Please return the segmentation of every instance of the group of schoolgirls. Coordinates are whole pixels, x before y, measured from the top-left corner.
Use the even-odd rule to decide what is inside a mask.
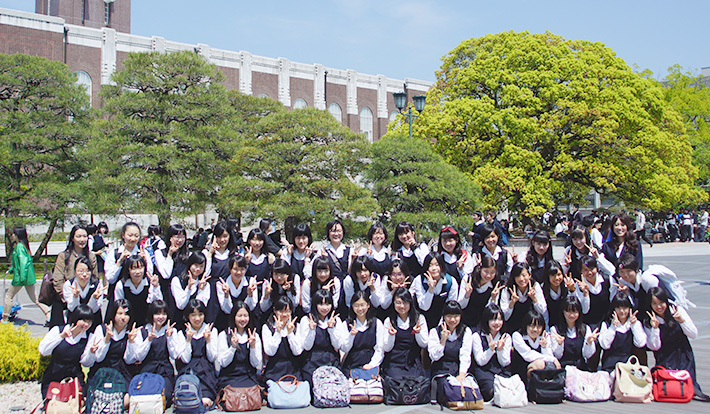
[[[128,380],[137,373],[153,372],[165,377],[168,400],[177,376],[191,372],[199,377],[203,405],[211,408],[223,387],[249,387],[290,375],[307,382],[319,366],[332,365],[349,375],[352,369],[378,369],[382,378],[423,377],[438,379],[452,376],[462,380],[472,373],[486,401],[493,397],[494,377],[518,374],[525,380],[529,371],[568,365],[590,370],[612,370],[615,363],[646,349],[654,351],[658,365],[689,370],[695,381],[695,364],[689,342],[698,332],[684,308],[675,307],[659,286],[640,272],[640,249],[627,216],[612,218],[612,237],[600,251],[589,241],[588,233],[574,231],[562,265],[553,260],[550,239],[546,232],[536,232],[526,257],[518,263],[516,255],[499,246],[500,233],[492,226],[481,226],[482,254],[473,256],[461,248],[459,233],[449,226],[441,231],[436,252],[417,240],[412,224],[398,223],[391,246],[387,247],[387,229],[379,222],[372,225],[368,233],[369,245],[358,252],[343,243],[345,229],[339,220],[328,222],[326,247],[315,251],[309,226],[297,224],[289,244],[281,249],[279,257],[268,251],[269,235],[260,229],[251,230],[243,248],[236,247],[233,235],[222,222],[215,226],[211,244],[201,252],[187,252],[185,228],[172,224],[166,232],[165,247],[150,255],[138,245],[140,227],[128,222],[121,231],[122,245],[107,254],[105,266],[107,285],[97,282],[89,256],[78,255],[64,291],[69,312],[66,322],[52,328],[40,344],[40,354],[53,356],[42,380],[43,396],[49,383],[74,375],[83,382],[82,365],[90,368],[88,381],[99,367],[114,367]],[[108,291],[108,309],[102,324],[99,305]]]

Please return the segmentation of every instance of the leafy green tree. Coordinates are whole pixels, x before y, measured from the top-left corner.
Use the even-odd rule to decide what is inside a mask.
[[[470,177],[445,161],[442,156],[434,152],[429,143],[419,139],[411,141],[406,133],[394,133],[390,132],[372,145],[371,163],[365,173],[366,181],[371,185],[373,194],[383,210],[389,212],[393,223],[407,221],[417,224],[426,236],[435,236],[443,226],[451,224],[459,226],[470,226],[470,215],[480,204],[481,193],[479,187],[473,183]]]
[[[580,201],[592,189],[632,204],[658,209],[681,202],[701,201],[705,196],[694,184],[698,172],[691,162],[691,148],[680,117],[663,98],[663,90],[655,83],[632,71],[624,61],[601,43],[565,39],[550,33],[537,34],[506,32],[465,41],[445,56],[434,87],[427,93],[427,106],[415,125],[416,137],[430,139],[439,153],[463,171],[470,173],[482,189],[487,207],[497,208],[502,205],[529,217],[538,215],[554,205]]]
[[[235,148],[236,134],[227,122],[233,113],[224,87],[220,82],[225,77],[218,69],[193,52],[185,51],[166,54],[155,53],[129,54],[123,64],[125,68],[112,76],[114,84],[101,89],[106,120],[97,124],[95,135],[83,155],[91,167],[87,181],[87,190],[97,196],[87,201],[94,212],[114,214],[118,211],[137,211],[157,213],[161,227],[169,225],[172,215],[183,216],[202,211],[213,199]]]
[[[85,168],[75,157],[75,149],[86,142],[86,134],[90,111],[88,96],[84,88],[76,84],[77,78],[65,64],[41,58],[18,54],[12,55],[0,54],[0,209],[6,229],[6,252],[10,256],[9,230],[12,226],[33,222],[47,222],[49,226],[41,245],[34,254],[37,259],[41,255],[58,222],[64,219],[66,215],[76,212],[79,199],[77,184]]]
[[[292,223],[305,222],[311,224],[316,235],[325,228],[325,223],[335,217],[341,218],[351,234],[358,234],[363,226],[354,224],[370,219],[379,207],[368,190],[355,181],[365,168],[365,162],[368,155],[368,144],[361,134],[357,134],[337,122],[328,112],[310,108],[290,111],[272,100],[242,95],[232,99],[240,118],[250,122],[234,121],[233,124],[249,125],[244,131],[243,140],[232,158],[228,177],[224,181],[219,196],[218,209],[227,212],[244,212],[249,218],[270,217]]]

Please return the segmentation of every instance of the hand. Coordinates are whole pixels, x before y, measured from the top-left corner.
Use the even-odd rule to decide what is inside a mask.
[[[368,363],[368,364],[363,365],[362,369],[365,370],[369,370],[375,367],[374,365]]]
[[[287,330],[288,334],[290,334],[295,330],[295,326],[294,319],[292,316],[288,321],[286,325]]]
[[[459,383],[459,384],[463,384],[465,381],[467,376],[466,373],[459,373],[459,374],[456,378]]]
[[[89,349],[91,353],[95,354],[98,350],[99,343],[98,342],[94,342],[90,347]]]
[[[612,322],[613,326],[618,327],[621,325],[620,321],[616,312],[614,311],[612,314]]]
[[[588,250],[590,255],[596,258],[600,257],[599,256],[599,253],[597,249],[592,245],[593,246],[587,245],[585,242],[585,246]]]
[[[533,283],[532,278],[529,282],[527,293],[528,297],[534,302],[532,303],[536,303],[538,302],[536,294],[536,289],[535,291]]]
[[[160,284],[159,276],[156,274],[151,273],[147,273],[147,276],[151,285],[154,287],[158,288]]]
[[[106,288],[103,283],[98,283],[98,285],[95,290],[92,296],[97,301],[101,299]]]
[[[638,310],[637,310],[633,312],[629,318],[629,321],[631,325],[635,324],[638,320],[637,318]]]
[[[358,332],[357,328],[356,327],[356,323],[354,322],[349,325],[350,329],[350,335],[355,336]]]
[[[193,286],[197,283],[197,279],[194,279],[190,273],[188,271],[188,276],[187,289],[190,290],[191,290]]]
[[[427,289],[431,292],[433,292],[437,284],[437,280],[436,282],[433,277],[428,273],[430,272],[425,272],[424,275],[426,278],[428,283],[429,289]]]
[[[568,291],[573,293],[576,289],[576,287],[574,279],[571,277],[568,276],[564,278],[565,285]]]
[[[76,323],[71,325],[66,325],[62,331],[61,330],[60,337],[63,339],[71,337],[73,337],[73,331],[76,327]]]
[[[646,312],[649,318],[649,325],[653,328],[658,328],[660,324],[654,312],[650,311],[648,311]]]
[[[446,341],[451,332],[447,327],[448,326],[444,323],[443,322],[442,326],[440,342],[442,346],[446,344]]]
[[[512,307],[514,304],[518,302],[519,298],[518,294],[517,293],[517,288],[515,287],[511,288],[508,288],[508,289],[510,296],[509,307]]]
[[[134,323],[131,330],[127,333],[127,335],[129,342],[133,343],[135,340],[140,330],[141,329],[136,328],[136,324],[134,321]]]
[[[497,349],[499,341],[494,341],[493,339],[493,335],[489,334],[488,335],[488,344],[489,348],[491,351],[495,351]]]
[[[466,258],[465,254],[462,253],[462,257],[457,260],[457,268],[462,270],[465,264]]]
[[[306,247],[305,251],[305,255],[304,255],[306,259],[310,258],[310,257],[313,253],[313,249],[310,245]]]
[[[185,323],[186,330],[185,332],[186,336],[186,340],[188,341],[192,340],[193,337],[196,332],[189,323]]]
[[[213,323],[208,323],[210,324],[207,324],[204,330],[203,337],[204,337],[206,342],[209,343],[210,343],[211,339]]]
[[[220,277],[219,280],[220,285],[225,298],[228,298],[230,294],[230,288],[228,284]]]
[[[584,296],[589,296],[589,286],[586,282],[583,276],[577,283],[580,290],[583,292]]]
[[[559,344],[557,345],[563,345],[565,340],[565,337],[556,333],[553,332],[552,335],[553,339]]]
[[[294,249],[294,245],[289,243],[287,243],[286,246],[286,250],[288,255],[292,257],[293,255]]]
[[[212,276],[204,275],[203,276],[199,281],[198,284],[198,290],[202,290],[204,289],[207,282],[211,277]]]
[[[500,291],[504,289],[505,287],[506,286],[502,285],[500,281],[498,281],[492,290],[491,294],[491,298],[493,302],[497,303],[497,301]]]
[[[151,325],[151,330],[148,334],[147,340],[150,342],[151,341],[157,338],[157,334],[154,324],[152,327]]]
[[[219,246],[216,240],[213,235],[211,244],[209,249],[208,252],[209,255],[212,256],[216,250],[217,251],[219,248]]]
[[[467,280],[464,283],[465,298],[469,298],[473,291],[472,278],[470,275]]]
[[[570,252],[566,252],[565,251],[564,256],[563,264],[568,267],[570,266],[572,262],[572,258],[571,257]]]
[[[416,334],[420,333],[421,331],[422,326],[422,322],[420,321],[413,327],[412,332]]]
[[[590,335],[587,339],[587,342],[590,344],[595,341],[596,341],[600,333],[599,328],[596,328]]]
[[[685,322],[683,316],[677,307],[673,305],[669,305],[669,309],[671,313],[673,318],[679,323],[681,323],[681,324]]]
[[[370,288],[372,293],[374,294],[375,290],[375,279],[373,274],[371,274],[367,282],[367,286]]]
[[[331,314],[330,318],[328,320],[328,328],[333,328],[336,326],[338,317],[339,317],[339,314],[336,314],[334,310]]]
[[[311,330],[315,330],[317,326],[317,324],[312,315],[313,314],[308,314],[308,318],[309,328]]]
[[[283,283],[282,287],[286,292],[290,290],[291,288],[292,281],[288,280],[288,277],[284,283]]]
[[[147,263],[151,260],[149,255],[145,249],[143,245],[140,245],[139,250],[139,255],[143,257],[143,258],[146,262]]]
[[[174,322],[171,326],[169,319],[166,324],[166,337],[170,337],[174,334],[175,330],[174,328],[176,324]]]
[[[231,347],[236,348],[238,348],[239,344],[239,341],[237,335],[235,334],[234,333],[231,328],[228,328],[227,336],[228,335],[229,335]]]
[[[251,296],[257,288],[259,284],[260,284],[264,281],[260,282],[256,282],[256,278],[254,277],[253,279],[252,277],[247,288],[247,292],[249,296]]]
[[[333,278],[321,288],[325,289],[323,290],[332,290],[334,287],[335,283],[335,279]]]
[[[396,335],[397,331],[392,325],[390,319],[388,318],[385,323],[385,326],[389,334],[392,336]]]
[[[252,259],[253,255],[253,249],[251,246],[247,246],[249,247],[246,247],[246,252],[244,256],[246,259],[248,264],[249,263],[250,263]]]
[[[368,256],[370,256],[372,255],[374,250],[373,249],[373,245],[371,241],[368,246],[367,253]]]
[[[250,348],[254,348],[256,346],[257,332],[256,328],[255,327],[252,331],[247,330],[248,336],[248,343],[250,347]]]
[[[74,282],[76,283],[72,285],[73,296],[76,298],[78,298],[80,294],[81,290],[78,285],[78,282]]]
[[[512,250],[511,255],[514,263],[516,263],[518,260],[518,255],[515,251],[515,247],[516,246],[512,245]]]
[[[105,325],[105,329],[104,342],[108,344],[113,336],[113,325],[112,321],[107,325]]]
[[[625,285],[612,282],[612,286],[613,286],[617,287],[617,291],[620,292],[628,292],[628,286]]]
[[[123,263],[131,254],[132,253],[127,250],[125,248],[119,257],[118,262],[118,264],[123,264]]]
[[[272,283],[272,279],[265,279],[264,282],[264,297],[270,296],[273,290]]]
[[[169,255],[172,256],[180,250],[180,247],[173,243],[172,242],[169,248]]]
[[[510,337],[511,336],[507,333],[505,333],[500,337],[502,338],[498,341],[498,345],[497,350],[503,350],[506,342]]]
[[[546,332],[545,332],[541,335],[540,340],[540,344],[542,348],[546,348],[548,347],[549,339],[549,334]]]

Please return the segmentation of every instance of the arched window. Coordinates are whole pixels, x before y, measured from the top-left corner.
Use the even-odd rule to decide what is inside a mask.
[[[333,117],[340,123],[342,123],[342,111],[340,106],[336,103],[332,103],[328,106],[328,110]]]
[[[305,100],[304,100],[300,98],[298,99],[296,99],[293,105],[293,109],[300,109],[307,108],[308,106]]]
[[[259,94],[258,97],[259,98],[266,98],[270,97],[266,94],[262,93],[263,94]]]
[[[75,73],[77,76],[77,84],[84,86],[87,94],[89,98],[90,105],[91,107],[92,93],[92,82],[90,76],[84,71],[76,71]]]
[[[368,141],[373,142],[373,118],[372,111],[367,107],[363,107],[360,113],[360,132],[365,133],[367,137]]]
[[[395,121],[397,119],[397,115],[400,113],[397,111],[393,111],[390,113],[389,120],[390,122]]]

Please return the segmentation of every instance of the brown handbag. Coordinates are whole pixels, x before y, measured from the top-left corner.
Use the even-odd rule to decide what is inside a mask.
[[[250,387],[237,388],[227,385],[220,393],[218,397],[218,404],[223,411],[232,412],[240,412],[260,410],[262,406],[262,395],[261,388],[257,385]]]
[[[38,300],[39,302],[48,306],[52,305],[56,296],[56,292],[54,288],[53,280],[51,271],[44,275],[41,285]]]

